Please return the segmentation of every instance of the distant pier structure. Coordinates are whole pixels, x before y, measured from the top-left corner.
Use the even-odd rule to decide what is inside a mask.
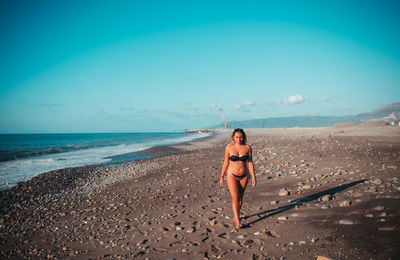
[[[184,132],[187,133],[206,133],[215,132],[215,130],[213,129],[191,129]]]

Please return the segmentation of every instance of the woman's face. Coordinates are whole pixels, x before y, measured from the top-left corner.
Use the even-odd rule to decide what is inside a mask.
[[[239,132],[236,132],[233,137],[234,143],[237,144],[242,144],[243,142],[243,134]]]

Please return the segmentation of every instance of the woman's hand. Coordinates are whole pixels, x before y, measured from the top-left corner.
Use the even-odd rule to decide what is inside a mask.
[[[220,179],[220,183],[219,184],[221,188],[224,186],[224,179],[222,176]]]
[[[256,179],[254,178],[252,178],[252,186],[255,187],[257,183]]]

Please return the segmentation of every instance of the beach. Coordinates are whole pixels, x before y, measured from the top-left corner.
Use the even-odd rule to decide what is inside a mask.
[[[52,171],[37,176],[12,188],[0,191],[0,254],[1,258],[56,259],[207,259],[375,259],[398,259],[400,255],[400,127],[377,124],[351,125],[342,124],[331,127],[272,129],[245,129],[252,149],[258,186],[247,185],[241,214],[243,229],[235,230],[228,186],[218,187],[225,146],[230,142],[230,131],[220,131],[209,137],[185,143],[152,148],[144,153],[156,153],[157,157],[128,161],[113,167],[84,166]]]

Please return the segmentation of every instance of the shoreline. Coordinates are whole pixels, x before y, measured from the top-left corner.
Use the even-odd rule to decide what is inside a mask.
[[[400,186],[398,176],[400,165],[400,131],[396,128],[344,128],[344,133],[338,133],[339,128],[275,130],[259,130],[245,129],[249,142],[252,146],[258,184],[255,188],[247,187],[241,219],[247,228],[231,233],[233,224],[229,192],[226,187],[219,189],[218,182],[225,147],[229,142],[229,132],[197,140],[151,150],[160,153],[159,157],[132,161],[126,165],[107,168],[81,167],[69,168],[46,173],[35,179],[18,185],[14,190],[0,191],[0,256],[16,259],[23,257],[74,258],[78,259],[99,258],[135,258],[143,259],[190,258],[201,259],[208,258],[247,259],[253,257],[277,259],[283,256],[288,259],[315,258],[319,255],[333,258],[369,258],[380,259],[395,258],[399,256],[400,210],[398,204],[400,197]],[[330,195],[326,201],[321,199],[326,195]],[[169,148],[173,152],[164,154]]]
[[[179,153],[179,149],[176,147],[188,145],[193,142],[201,142],[210,138],[217,135],[216,133],[211,133],[211,135],[203,137],[198,138],[190,141],[185,141],[180,143],[164,145],[158,145],[142,150],[135,152],[127,153],[113,156],[105,157],[111,159],[112,161],[107,163],[115,163],[128,161],[133,161],[141,159],[148,159],[170,155]],[[130,159],[135,157],[138,156],[138,158]],[[113,161],[114,158],[118,161]],[[126,159],[121,159],[122,158],[128,158]]]
[[[186,152],[185,150],[192,145],[197,145],[203,142],[217,138],[220,134],[213,133],[212,135],[195,139],[190,141],[186,141],[179,143],[167,145],[159,145],[136,152],[118,155],[112,157],[126,157],[130,158],[133,155],[144,155],[140,158],[114,161],[104,163],[70,167],[48,171],[37,175],[26,181],[19,182],[14,186],[0,190],[0,201],[4,201],[10,198],[18,197],[14,194],[20,194],[26,191],[32,195],[39,196],[43,195],[39,192],[34,193],[32,186],[41,186],[37,189],[43,193],[49,193],[53,195],[60,193],[69,193],[73,190],[82,186],[87,186],[91,184],[85,183],[92,177],[96,178],[98,174],[102,174],[104,169],[106,171],[128,166],[129,170],[132,171],[132,165],[137,164],[146,164],[154,159],[170,155],[174,155],[178,156]],[[53,183],[52,178],[55,174],[57,177]]]
[[[153,147],[167,147],[172,146],[179,143],[173,142],[170,144],[163,144],[152,146],[152,147],[137,151],[128,153],[123,153],[116,155],[103,157],[103,159],[110,159],[110,161],[99,163],[90,163],[83,165],[72,166],[64,165],[63,167],[46,170],[39,173],[31,174],[29,179],[19,181],[12,185],[7,184],[7,182],[3,182],[4,186],[1,187],[0,190],[5,190],[16,186],[21,185],[26,182],[33,178],[40,176],[41,174],[45,174],[49,172],[58,171],[65,169],[85,167],[90,168],[100,168],[107,167],[120,166],[127,162],[133,161],[141,159],[152,158],[156,157],[161,156],[168,153],[168,149],[166,149],[162,152]],[[33,160],[42,159],[39,157],[30,157],[26,158],[20,158],[20,160],[27,160],[31,159]],[[196,138],[188,141],[181,141],[180,143],[184,143],[194,141],[205,137],[194,137]],[[8,163],[13,161],[7,161],[3,163]],[[58,153],[59,155],[64,153]],[[85,151],[86,149],[81,150]],[[49,154],[44,155],[48,156]],[[52,160],[52,158],[49,159]]]

